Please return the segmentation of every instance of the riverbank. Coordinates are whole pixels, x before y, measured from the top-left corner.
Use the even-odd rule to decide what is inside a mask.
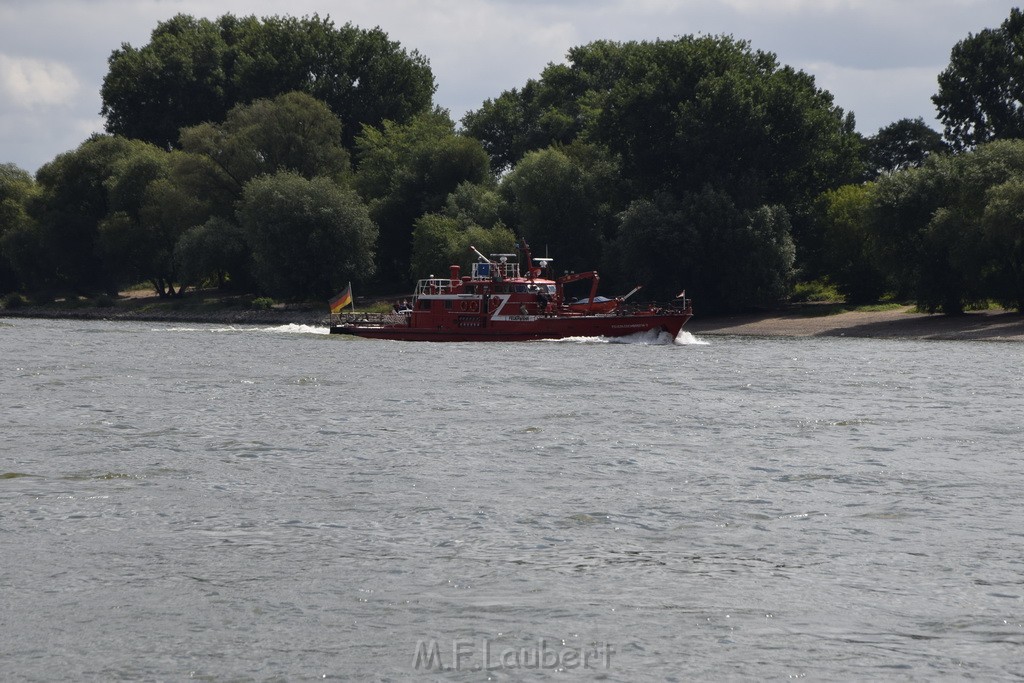
[[[693,318],[684,329],[695,336],[735,335],[801,337],[818,336],[1006,341],[1024,342],[1024,316],[1013,311],[994,310],[970,312],[960,316],[949,316],[919,313],[909,306],[877,311],[850,311],[827,305],[809,305],[761,313]],[[0,309],[0,317],[25,317],[59,319],[202,323],[234,325],[280,325],[284,324],[327,325],[326,305],[278,305],[268,308],[253,309],[249,300],[234,298],[194,297],[171,301],[136,295],[120,297],[110,306],[52,304],[44,306],[25,305],[15,309]]]
[[[329,317],[326,304],[276,304],[268,306],[255,306],[251,297],[221,295],[214,291],[205,290],[174,299],[162,299],[147,292],[125,292],[115,299],[101,300],[101,304],[81,300],[72,302],[60,301],[43,305],[23,304],[15,308],[0,309],[0,318],[9,317],[84,320],[110,320],[152,322],[188,322],[193,323],[270,325],[291,324],[326,325]]]
[[[1024,315],[1012,311],[994,310],[971,312],[959,316],[919,313],[909,306],[879,311],[845,311],[835,312],[833,307],[805,306],[784,311],[704,318],[694,317],[684,329],[695,335],[741,335],[803,337],[813,336],[934,339],[939,340],[975,340],[1024,342]]]

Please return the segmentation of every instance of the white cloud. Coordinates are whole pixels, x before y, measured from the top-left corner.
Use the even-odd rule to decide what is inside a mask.
[[[59,62],[28,58],[18,58],[0,54],[0,97],[10,105],[20,108],[29,109],[39,107],[70,105],[78,94],[80,85],[72,70],[64,64]]]
[[[832,93],[836,104],[847,111],[854,110],[858,130],[864,135],[873,135],[880,128],[903,118],[922,118],[930,125],[941,131],[930,98],[937,90],[936,77],[939,69],[928,67],[909,67],[868,69],[845,67],[830,63],[806,63],[798,66],[803,70],[814,75],[817,86]]]
[[[999,25],[1009,14],[1009,5],[998,0],[326,0],[13,0],[0,0],[0,161],[12,161],[31,169],[73,147],[99,126],[100,89],[109,56],[123,41],[139,47],[148,43],[153,27],[179,13],[214,19],[224,14],[251,15],[330,16],[337,26],[349,22],[364,29],[379,26],[405,49],[416,50],[430,59],[438,88],[434,102],[449,109],[455,119],[505,90],[521,87],[551,62],[562,62],[570,48],[601,39],[620,41],[666,39],[689,34],[731,35],[750,42],[754,49],[775,53],[780,61],[815,75],[819,86],[832,92],[838,105],[856,114],[859,131],[868,134],[900,118],[922,116],[930,123],[935,112],[929,98],[936,92],[936,76],[948,63],[950,48],[969,33]]]

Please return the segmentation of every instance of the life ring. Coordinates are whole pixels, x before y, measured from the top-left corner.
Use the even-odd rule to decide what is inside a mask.
[[[461,301],[460,304],[460,310],[464,312],[468,311],[468,305],[466,301]]]
[[[479,302],[475,300],[471,300],[473,301],[468,302],[468,307],[471,312],[479,312]]]
[[[494,297],[491,299],[490,306],[491,310],[494,311],[498,309],[502,305],[502,301],[500,297]]]

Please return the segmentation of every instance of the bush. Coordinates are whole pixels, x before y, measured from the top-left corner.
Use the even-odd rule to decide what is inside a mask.
[[[26,300],[19,293],[9,293],[4,299],[4,309],[13,310],[21,308],[26,304]]]
[[[839,292],[835,285],[826,278],[809,282],[805,282],[796,284],[790,300],[795,303],[823,302],[826,303],[843,303],[845,300],[844,296]]]
[[[269,297],[258,297],[251,302],[250,307],[255,310],[269,310],[275,303],[273,299]]]
[[[98,308],[109,308],[115,305],[114,299],[109,295],[105,294],[101,294],[95,298],[94,305]]]

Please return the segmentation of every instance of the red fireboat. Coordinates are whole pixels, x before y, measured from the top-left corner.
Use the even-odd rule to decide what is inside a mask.
[[[546,277],[552,258],[531,258],[528,245],[523,241],[521,247],[526,264],[525,273],[521,273],[517,254],[492,254],[489,259],[471,246],[478,259],[472,266],[472,274],[463,276],[459,265],[450,266],[449,278],[429,278],[418,280],[410,308],[390,314],[344,313],[331,315],[330,333],[354,335],[369,338],[414,341],[517,341],[579,337],[620,337],[653,331],[664,331],[674,338],[693,314],[691,302],[682,294],[673,304],[630,305],[625,300],[639,288],[622,297],[607,299],[597,296],[599,277],[596,271],[569,274],[552,279]],[[591,280],[589,297],[573,301],[567,299],[564,290],[566,284],[583,280]]]

